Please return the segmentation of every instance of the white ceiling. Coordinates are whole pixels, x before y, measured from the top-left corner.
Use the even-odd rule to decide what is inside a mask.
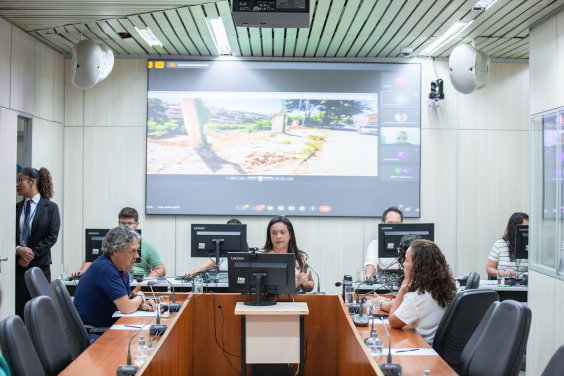
[[[0,15],[61,52],[70,53],[73,45],[83,38],[107,45],[118,55],[174,55],[217,56],[218,52],[208,27],[206,18],[221,17],[227,32],[232,53],[236,56],[333,57],[397,57],[401,47],[412,47],[418,53],[433,42],[458,20],[474,21],[465,31],[432,55],[446,57],[459,43],[470,43],[474,40],[477,48],[493,57],[527,59],[529,27],[543,18],[564,8],[564,0],[499,0],[486,11],[475,11],[471,8],[478,0],[311,0],[312,18],[310,28],[298,29],[264,29],[235,27],[231,15],[229,1],[207,2],[196,0],[170,1],[128,0],[111,1],[91,0],[19,0],[0,2]],[[149,26],[163,44],[163,48],[148,46],[135,31],[135,26],[142,28]],[[122,39],[118,33],[131,33],[132,38]]]

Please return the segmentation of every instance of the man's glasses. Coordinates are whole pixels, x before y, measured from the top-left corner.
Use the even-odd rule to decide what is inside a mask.
[[[135,222],[119,222],[119,225],[122,226],[129,226],[134,225],[137,223]]]

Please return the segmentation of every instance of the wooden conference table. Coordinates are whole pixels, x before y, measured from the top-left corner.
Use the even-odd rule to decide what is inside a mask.
[[[157,337],[153,343],[154,350],[136,375],[239,375],[241,364],[240,359],[223,352],[216,342],[216,338],[225,350],[236,356],[241,356],[241,317],[234,314],[236,303],[250,300],[247,294],[202,294],[177,294],[177,300],[183,303],[182,309],[167,322],[168,328],[162,337]],[[304,331],[308,339],[305,362],[305,375],[382,375],[377,364],[386,362],[386,356],[372,358],[362,339],[369,336],[369,328],[356,328],[340,295],[296,295],[292,298],[297,302],[306,302],[309,310],[309,315],[305,317]],[[137,329],[125,330],[110,329],[105,333],[64,370],[60,375],[115,375],[117,367],[126,363],[128,341]],[[392,360],[402,365],[404,375],[422,376],[427,369],[435,376],[443,375],[448,376],[457,374],[437,355],[417,355],[395,355]],[[421,336],[409,327],[402,329],[390,329],[392,348],[430,348]],[[121,317],[116,325],[142,325],[148,321],[149,317]],[[132,358],[140,334],[148,341],[151,337],[147,330],[142,330],[131,343]],[[382,324],[377,324],[377,330],[387,349],[387,340]],[[281,296],[279,301],[289,301],[287,296]]]

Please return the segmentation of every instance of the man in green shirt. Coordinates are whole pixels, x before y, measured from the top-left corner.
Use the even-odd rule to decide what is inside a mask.
[[[165,277],[166,273],[166,270],[164,265],[161,260],[157,250],[153,243],[142,236],[140,247],[141,253],[141,257],[159,273],[152,271],[144,262],[135,263],[133,270],[134,274],[142,274],[146,277],[160,277],[158,273]],[[126,207],[118,213],[118,226],[127,226],[136,230],[139,225],[138,217],[138,213],[134,208]],[[80,270],[71,272],[71,276],[77,276],[82,274],[87,270],[91,263],[84,261]]]

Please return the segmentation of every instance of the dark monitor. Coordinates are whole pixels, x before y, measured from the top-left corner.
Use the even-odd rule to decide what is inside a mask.
[[[228,252],[238,252],[247,251],[246,228],[246,224],[191,224],[191,257],[206,257],[223,255]],[[216,254],[218,250],[220,254]]]
[[[244,303],[247,305],[272,305],[277,304],[274,302],[261,302],[261,294],[276,294],[280,295],[296,293],[295,278],[295,255],[292,253],[280,253],[230,252],[227,257],[228,259],[228,269],[229,293],[256,294],[254,302]]]
[[[92,262],[102,254],[102,242],[110,229],[85,229],[85,262]],[[140,258],[141,256],[141,242],[140,241],[138,252]],[[141,237],[141,229],[136,229],[136,230]],[[141,260],[137,258],[136,262],[141,262]]]
[[[378,258],[394,258],[398,257],[398,250],[401,239],[406,235],[411,234],[417,235],[426,240],[434,241],[434,223],[414,223],[388,224],[380,223],[378,226]]]
[[[528,239],[529,225],[516,225],[515,254],[515,259],[528,259]]]

